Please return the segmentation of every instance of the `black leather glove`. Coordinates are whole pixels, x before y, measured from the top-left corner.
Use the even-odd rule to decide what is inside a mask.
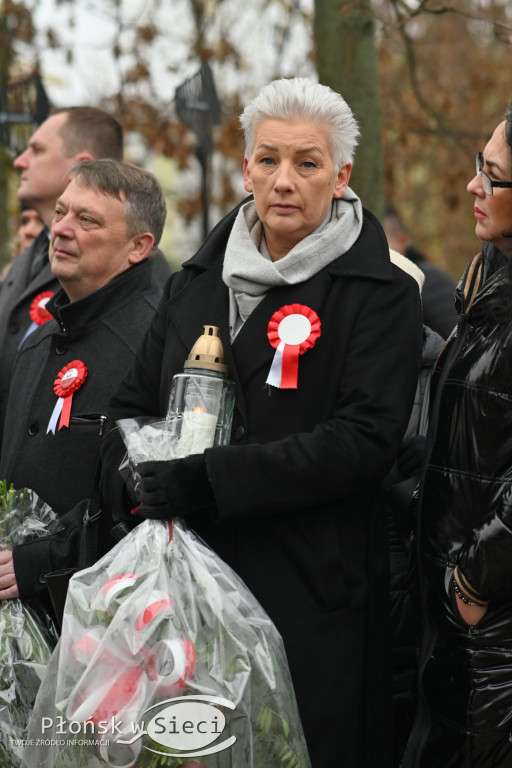
[[[402,443],[401,448],[396,460],[398,469],[403,476],[407,478],[412,476],[418,473],[422,465],[426,450],[426,437],[421,435],[416,435]]]
[[[133,493],[141,505],[136,512],[142,518],[167,520],[193,512],[200,512],[214,507],[215,501],[212,487],[208,479],[204,454],[198,454],[170,461],[150,461],[137,464],[129,482]]]

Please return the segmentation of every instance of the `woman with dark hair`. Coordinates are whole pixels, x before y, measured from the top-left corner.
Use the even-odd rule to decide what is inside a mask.
[[[422,679],[419,715],[402,765],[426,768],[510,768],[512,760],[512,259],[512,108],[508,109],[483,151],[476,155],[476,174],[466,188],[475,198],[476,235],[483,241],[482,251],[472,259],[457,289],[459,321],[437,363],[432,380],[432,409],[426,459],[420,488],[416,537],[422,601],[425,618],[421,666]]]

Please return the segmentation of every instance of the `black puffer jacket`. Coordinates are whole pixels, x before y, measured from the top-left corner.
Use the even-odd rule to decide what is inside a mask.
[[[418,745],[426,734],[425,720],[416,728],[404,765],[426,768],[504,768],[512,765],[512,458],[512,313],[509,307],[512,288],[509,267],[498,254],[479,254],[468,267],[459,287],[460,321],[438,362],[432,382],[433,407],[428,450],[429,457],[420,492],[417,545],[426,620],[423,653],[425,671],[423,676],[424,712],[429,710],[432,720],[423,759],[418,758]],[[459,584],[463,583],[467,596],[489,604],[485,617],[473,628],[461,619],[456,603],[453,576],[455,569]]]

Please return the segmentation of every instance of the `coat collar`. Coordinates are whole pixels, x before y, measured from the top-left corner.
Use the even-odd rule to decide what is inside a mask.
[[[132,266],[114,278],[98,290],[72,303],[62,288],[51,298],[46,307],[59,324],[61,331],[69,336],[83,332],[86,328],[104,320],[106,316],[118,311],[120,305],[130,300],[130,296],[134,290],[149,288],[151,281],[151,274],[149,260],[145,260]]]
[[[275,352],[269,343],[265,332],[254,333],[254,328],[266,328],[273,313],[282,306],[291,303],[300,303],[317,310],[319,298],[329,290],[333,277],[360,278],[389,283],[393,278],[393,268],[389,256],[389,247],[382,228],[375,217],[369,211],[364,211],[363,226],[359,238],[351,249],[307,281],[296,285],[273,288],[258,305],[231,345],[229,341],[229,307],[228,290],[222,279],[223,257],[228,237],[239,209],[247,199],[218,223],[194,257],[183,264],[183,271],[189,271],[193,280],[173,296],[168,308],[174,326],[186,349],[190,349],[202,331],[203,324],[211,324],[219,327],[230,375],[236,380],[240,394],[245,380],[251,377],[259,367],[268,368]],[[238,371],[243,371],[243,382],[239,378]]]
[[[33,296],[42,290],[52,288],[51,283],[55,283],[56,279],[53,275],[49,261],[48,255],[49,249],[49,231],[44,227],[30,247],[30,257],[27,261],[25,282],[25,286],[16,303],[19,304],[27,298]]]
[[[20,296],[17,303],[20,303],[29,296],[31,298],[35,295],[44,290],[52,290],[57,285],[57,281],[52,272],[51,267],[48,261],[37,274]]]
[[[392,266],[389,256],[389,247],[383,229],[374,215],[363,208],[363,223],[361,232],[358,239],[351,249],[334,261],[325,270],[334,276],[365,278],[386,281],[392,281]],[[218,260],[222,260],[228,238],[239,210],[242,206],[254,198],[250,196],[244,200],[223,219],[219,222],[193,257],[183,264],[184,269],[206,270],[212,268],[212,263]]]

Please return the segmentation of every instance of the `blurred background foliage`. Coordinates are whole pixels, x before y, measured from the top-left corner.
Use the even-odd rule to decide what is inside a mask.
[[[210,219],[211,226],[244,196],[241,171],[243,147],[236,117],[259,87],[275,77],[310,76],[339,90],[353,108],[363,133],[351,182],[366,206],[382,216],[385,201],[394,205],[405,221],[412,243],[457,279],[479,244],[474,235],[473,203],[465,188],[474,173],[474,156],[483,146],[511,100],[512,4],[506,0],[256,0],[233,0],[0,0],[0,87],[38,71],[55,108],[86,102],[115,113],[127,134],[127,158],[157,172],[168,195],[172,236],[165,250],[174,267],[193,254],[201,239],[201,185],[195,137],[178,119],[172,103],[176,87],[206,60],[212,69],[223,115],[214,133],[215,149],[211,164]],[[12,235],[17,209],[16,174],[12,172],[12,154],[2,149],[0,189],[0,238],[5,244]]]

